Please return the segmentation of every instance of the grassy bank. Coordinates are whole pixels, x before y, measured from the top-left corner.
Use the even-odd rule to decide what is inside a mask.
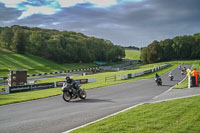
[[[194,97],[176,100],[158,103],[142,105],[119,114],[105,119],[82,128],[81,128],[71,132],[73,133],[128,133],[199,133],[200,131],[200,116],[199,112],[200,108],[200,96],[196,96],[198,97]]]
[[[140,60],[140,50],[138,50],[126,49],[125,52],[125,58],[127,59],[136,60]]]
[[[77,69],[84,68],[95,67],[98,66],[92,63],[85,64],[81,63],[82,64],[77,63],[67,64],[57,64],[51,61],[35,56],[30,55],[12,54],[0,54],[0,77],[7,77],[8,73],[9,73],[8,69],[28,69],[28,74],[33,74],[49,72],[53,72],[67,70]]]

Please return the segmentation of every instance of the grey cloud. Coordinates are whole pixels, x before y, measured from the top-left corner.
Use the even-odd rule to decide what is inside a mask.
[[[55,28],[59,30],[63,30],[81,32],[87,35],[92,36],[103,38],[107,40],[110,40],[116,44],[121,45],[134,45],[140,47],[145,46],[155,40],[161,40],[174,37],[179,35],[192,34],[200,32],[200,0],[143,0],[140,2],[136,2],[122,3],[118,5],[108,8],[92,8],[90,4],[80,4],[73,7],[67,8],[62,8],[62,11],[50,16],[46,15],[33,15],[24,19],[20,20],[16,20],[16,16],[19,16],[20,12],[13,9],[1,9],[5,12],[9,10],[8,16],[3,16],[6,18],[0,18],[4,21],[7,17],[7,21],[13,18],[17,21],[14,24],[24,25],[34,27],[42,24],[46,26],[43,28]],[[55,26],[52,24],[58,22]],[[0,17],[2,14],[0,11]]]
[[[10,21],[14,21],[18,18],[17,17],[21,15],[21,11],[19,11],[13,8],[6,8],[4,4],[0,3],[0,25],[4,26],[5,24],[5,27],[7,22],[7,25]]]

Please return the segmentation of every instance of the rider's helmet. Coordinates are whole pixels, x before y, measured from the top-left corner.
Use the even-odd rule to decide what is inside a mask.
[[[68,76],[67,74],[65,78],[66,80],[66,81],[70,80],[69,74]]]
[[[156,72],[155,77],[159,77],[159,76]]]

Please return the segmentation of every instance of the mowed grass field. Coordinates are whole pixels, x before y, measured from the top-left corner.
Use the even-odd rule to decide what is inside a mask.
[[[136,60],[140,60],[140,50],[126,49],[125,52],[125,58],[127,59]]]
[[[15,54],[11,53],[11,54],[0,53],[0,77],[7,77],[9,70],[7,69],[28,69],[28,74],[35,74],[39,73],[52,72],[68,70],[84,68],[96,67],[98,66],[92,63],[84,64],[85,63],[78,64],[80,63],[64,64],[58,64],[48,60],[41,58],[37,56],[29,55]]]

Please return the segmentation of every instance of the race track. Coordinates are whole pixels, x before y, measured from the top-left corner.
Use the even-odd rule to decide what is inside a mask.
[[[147,102],[156,96],[166,91],[178,82],[182,80],[186,76],[181,74],[179,69],[177,68],[172,71],[175,76],[174,81],[169,81],[168,74],[162,75],[163,86],[157,86],[154,79],[147,79],[136,81],[105,87],[87,90],[87,94],[88,96],[86,100],[81,100],[77,99],[72,101],[68,103],[63,100],[61,96],[57,96],[53,97],[36,100],[14,104],[0,106],[0,132],[3,133],[60,133],[87,123],[101,118],[116,112],[135,105],[141,103]],[[189,65],[185,67],[190,67]]]

